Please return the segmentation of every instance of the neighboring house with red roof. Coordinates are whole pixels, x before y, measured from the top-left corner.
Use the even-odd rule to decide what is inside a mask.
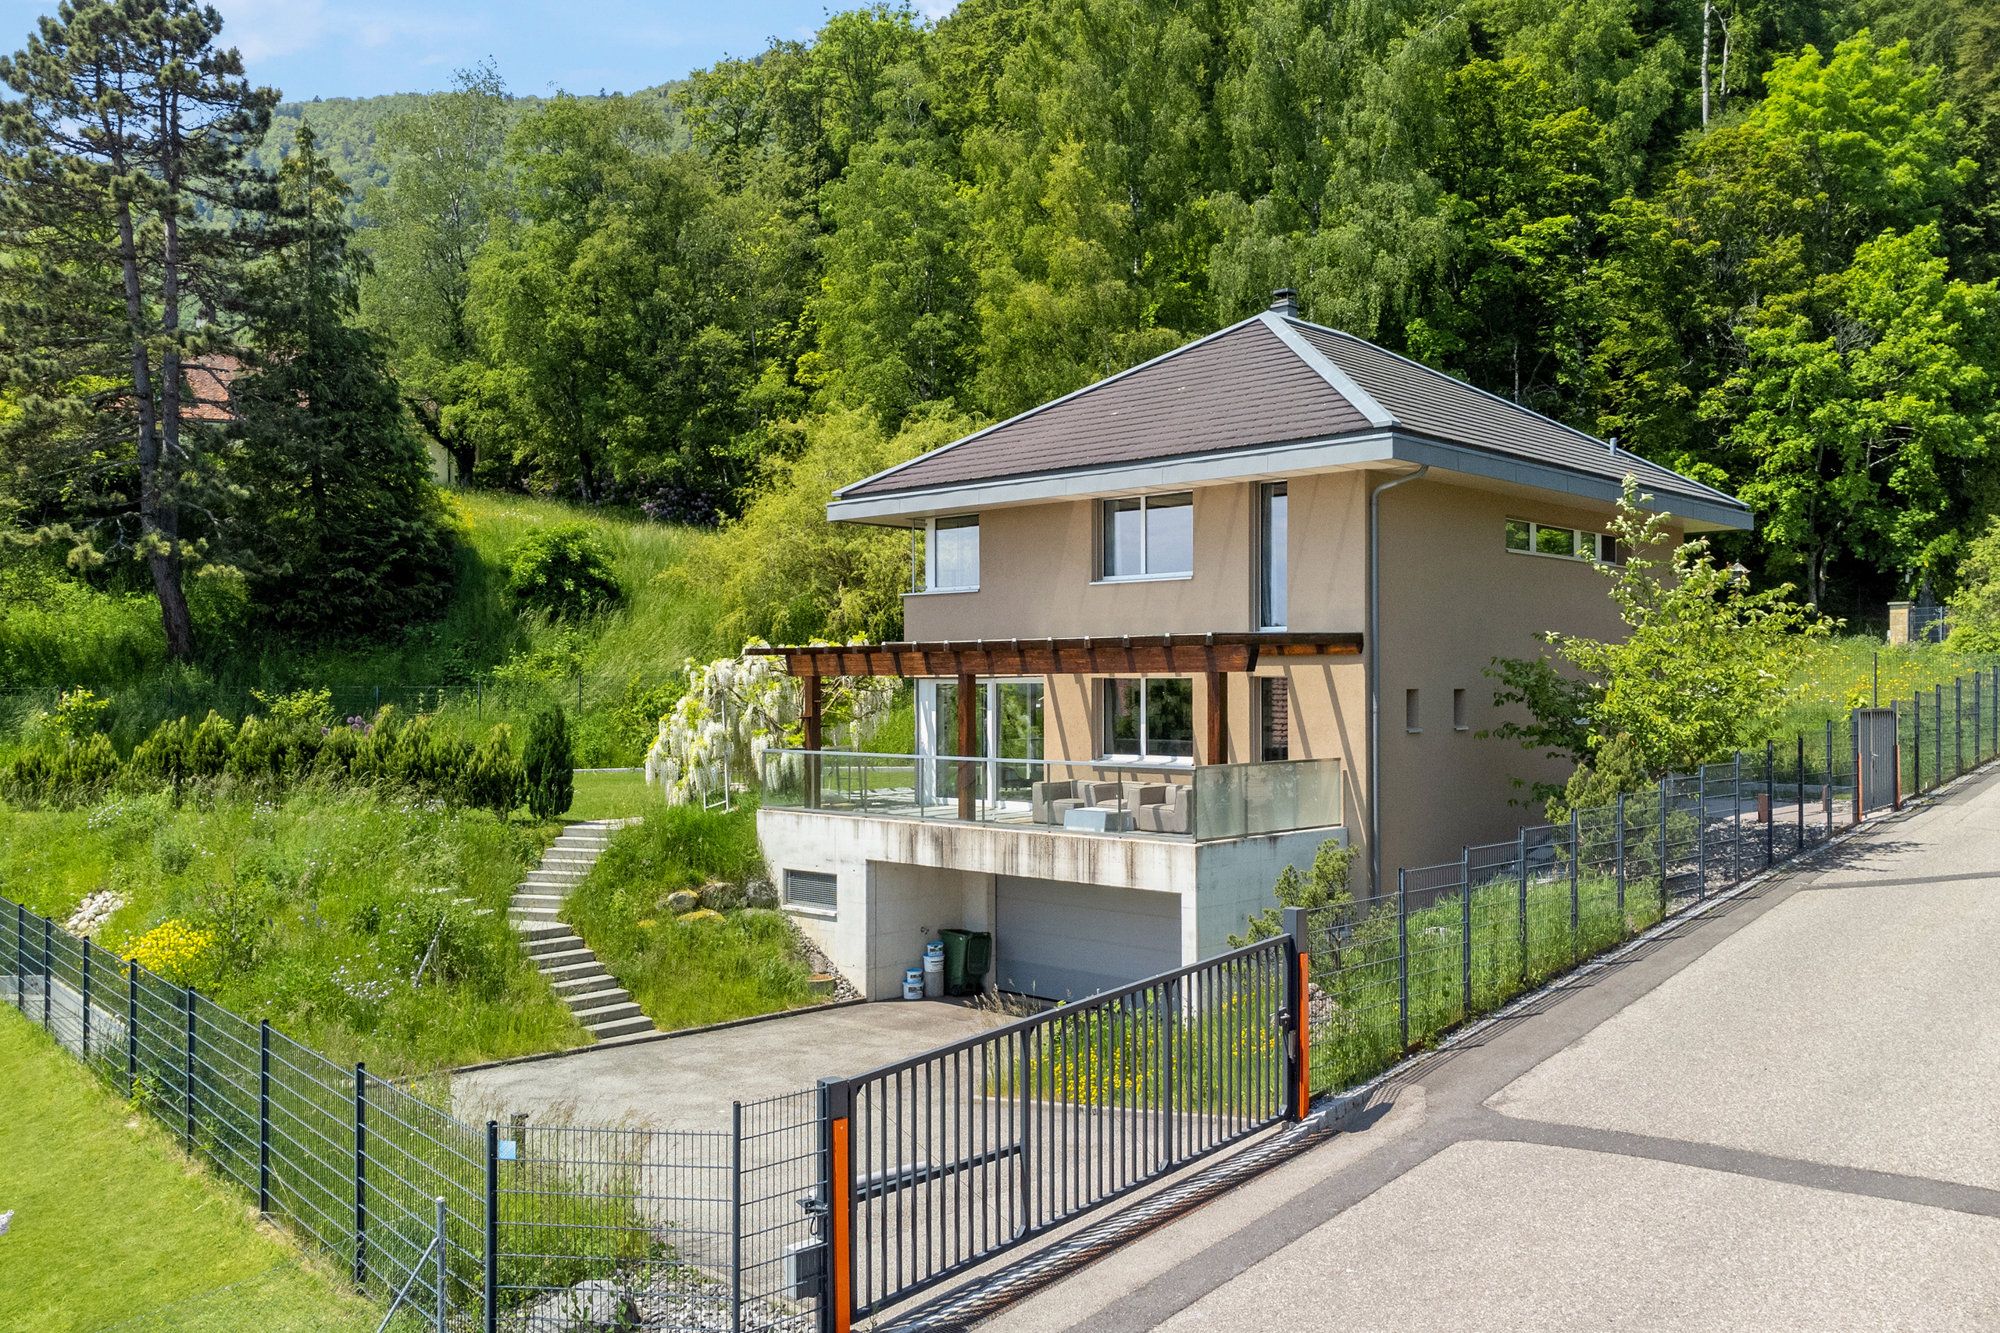
[[[775,648],[814,698],[823,675],[899,675],[917,682],[916,748],[905,758],[823,750],[809,703],[807,752],[769,757],[759,831],[787,911],[870,996],[889,996],[932,930],[953,925],[994,931],[999,988],[1053,1000],[1076,997],[1212,955],[1262,907],[1284,865],[1304,866],[1329,838],[1355,846],[1357,897],[1391,889],[1397,867],[1455,860],[1464,846],[1514,836],[1519,778],[1561,776],[1512,744],[1476,736],[1496,723],[1491,659],[1536,655],[1543,630],[1615,635],[1620,624],[1595,563],[1622,557],[1606,530],[1628,475],[1681,532],[1750,528],[1750,511],[1733,497],[1364,340],[1299,319],[1288,292],[1269,311],[840,490],[828,508],[832,520],[908,528],[924,538],[905,606],[906,642],[863,649]]]

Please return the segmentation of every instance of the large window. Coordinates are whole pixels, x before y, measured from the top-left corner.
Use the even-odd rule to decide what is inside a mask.
[[[1507,550],[1518,553],[1614,564],[1623,563],[1623,552],[1617,540],[1612,535],[1509,518],[1505,525],[1504,543]]]
[[[1105,758],[1160,759],[1191,759],[1194,748],[1193,688],[1190,678],[1119,678],[1103,681],[1103,754]]]
[[[1262,486],[1260,610],[1260,625],[1267,629],[1283,629],[1288,623],[1287,593],[1288,565],[1288,489],[1286,483],[1280,482]]]
[[[1187,576],[1193,569],[1193,505],[1191,492],[1164,495],[1110,499],[1102,502],[1100,576],[1105,579]]]
[[[925,585],[927,591],[975,591],[979,584],[979,520],[977,515],[959,515],[932,519],[927,527]]]

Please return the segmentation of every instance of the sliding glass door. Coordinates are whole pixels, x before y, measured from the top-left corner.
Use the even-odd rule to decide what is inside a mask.
[[[975,745],[969,757],[986,761],[980,765],[980,798],[987,803],[1026,804],[1041,771],[1037,765],[1019,762],[1044,758],[1044,684],[1039,680],[981,680],[977,683],[974,703]],[[931,680],[918,682],[918,754],[926,759],[959,755],[957,681]],[[956,799],[956,766],[924,763],[926,796],[933,801]]]

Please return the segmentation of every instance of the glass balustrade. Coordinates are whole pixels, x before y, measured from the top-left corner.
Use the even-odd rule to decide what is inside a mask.
[[[883,817],[912,818],[1112,834],[1217,840],[1335,826],[1341,822],[1341,764],[1335,759],[1207,766],[1008,758],[975,758],[771,749],[762,758],[762,803],[768,808],[797,808]]]

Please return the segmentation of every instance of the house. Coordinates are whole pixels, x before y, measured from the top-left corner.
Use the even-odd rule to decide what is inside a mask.
[[[938,928],[992,930],[1000,989],[1060,1001],[1212,955],[1262,907],[1281,868],[1305,865],[1328,838],[1354,845],[1356,897],[1394,889],[1396,867],[1456,860],[1465,844],[1511,837],[1520,819],[1518,778],[1537,776],[1534,756],[1476,733],[1494,724],[1492,658],[1536,654],[1540,630],[1612,635],[1619,625],[1597,562],[1622,558],[1606,529],[1628,474],[1681,533],[1749,528],[1750,512],[1730,496],[1351,335],[1302,321],[1285,291],[1266,312],[838,491],[831,519],[909,528],[913,570],[901,644],[771,648],[807,686],[806,748],[767,754],[758,828],[786,910],[871,997],[888,997]],[[914,679],[919,709],[914,754],[888,757],[822,748],[815,702],[822,677],[864,674]]]

